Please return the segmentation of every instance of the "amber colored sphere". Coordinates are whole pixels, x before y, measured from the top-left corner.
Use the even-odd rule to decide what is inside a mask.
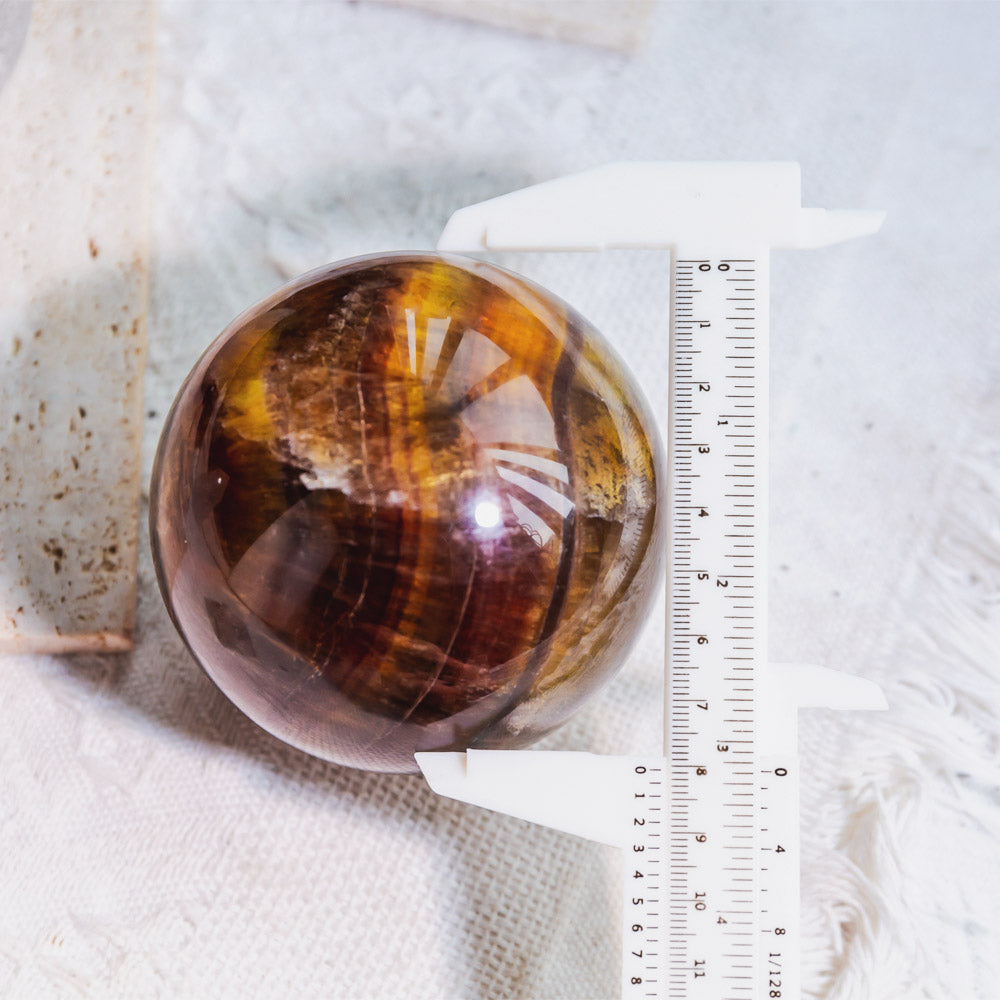
[[[173,620],[196,659],[229,698],[265,730],[304,751],[341,764],[381,771],[415,771],[414,751],[522,747],[554,728],[621,665],[650,608],[662,563],[659,446],[654,423],[632,377],[599,334],[565,304],[523,279],[488,263],[435,254],[386,254],[335,264],[296,280],[238,318],[202,356],[181,389],[163,429],[151,484],[151,537],[160,586]]]

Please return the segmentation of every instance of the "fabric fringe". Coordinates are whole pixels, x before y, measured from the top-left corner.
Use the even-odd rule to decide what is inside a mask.
[[[803,910],[811,919],[804,926],[803,982],[809,986],[804,995],[825,1000],[892,1000],[914,998],[969,1000],[1000,996],[1000,948],[976,935],[996,936],[998,866],[993,862],[1000,819],[1000,451],[981,450],[959,471],[938,537],[918,575],[906,605],[917,610],[892,655],[892,675],[883,681],[891,709],[883,715],[864,719],[837,812],[844,820],[836,850],[816,859],[823,876],[811,881]]]

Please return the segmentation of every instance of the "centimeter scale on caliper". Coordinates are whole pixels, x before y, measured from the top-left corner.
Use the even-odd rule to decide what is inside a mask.
[[[455,212],[438,242],[442,251],[657,248],[671,251],[671,307],[669,335],[668,526],[664,741],[662,754],[641,757],[548,751],[481,751],[417,754],[418,763],[435,792],[619,847],[622,852],[621,997],[672,1000],[798,1000],[799,897],[797,710],[807,705],[846,708],[885,708],[883,695],[872,682],[812,666],[781,667],[767,662],[768,348],[768,266],[771,247],[813,248],[877,231],[883,213],[802,209],[798,165],[791,163],[619,163],[526,188]]]
[[[636,918],[626,925],[623,956],[625,996],[710,997],[714,1000],[798,996],[796,949],[798,870],[797,837],[782,824],[797,821],[789,760],[759,759],[756,742],[757,681],[766,658],[768,370],[766,249],[728,256],[685,253],[681,248],[672,260],[668,528],[666,731],[664,764],[633,765],[632,869],[626,876],[625,911]]]

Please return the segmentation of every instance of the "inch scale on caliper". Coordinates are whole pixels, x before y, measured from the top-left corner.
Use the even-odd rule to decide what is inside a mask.
[[[798,996],[791,955],[795,950],[797,879],[796,836],[781,836],[781,810],[763,802],[770,776],[788,777],[790,762],[758,762],[756,712],[758,679],[766,662],[768,367],[767,340],[767,251],[756,247],[725,256],[681,247],[672,256],[667,588],[668,672],[665,687],[665,837],[670,873],[660,892],[626,894],[625,911],[643,914],[627,928],[661,927],[666,947],[650,961],[650,935],[643,936],[644,946],[623,949],[626,996],[709,997],[719,1000],[744,1000],[765,984],[763,995]],[[636,764],[632,802],[639,808],[659,799],[661,769]],[[635,857],[659,850],[657,808],[633,817],[634,832],[657,831],[632,843]],[[776,939],[761,964],[760,935]],[[772,801],[794,793],[794,781],[786,782]],[[632,874],[633,889],[646,874],[639,865]],[[778,864],[758,853],[779,848]]]
[[[668,654],[667,699],[671,862],[668,996],[686,996],[689,980],[701,995],[736,1000],[753,996],[759,933],[774,931],[758,918],[761,868],[758,843],[760,802],[756,736],[757,682],[766,659],[768,367],[767,338],[767,250],[758,248],[727,256],[688,252],[681,246],[673,259],[670,431],[669,435]],[[788,983],[789,969],[784,976],[768,977],[780,987]]]
[[[811,666],[781,667],[767,662],[768,265],[770,248],[820,246],[877,231],[882,213],[801,209],[797,164],[697,164],[623,163],[541,184],[456,212],[442,235],[438,248],[447,251],[655,248],[671,250],[670,411],[668,470],[667,647],[663,755],[642,758],[545,751],[480,751],[416,755],[431,786],[440,793],[622,848],[622,995],[625,1000],[758,1000],[799,996],[797,711],[801,707],[884,708],[884,698],[872,682]]]

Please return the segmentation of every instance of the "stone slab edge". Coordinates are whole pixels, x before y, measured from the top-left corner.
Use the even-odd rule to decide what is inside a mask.
[[[0,652],[59,652],[131,649],[135,610],[142,403],[149,273],[150,130],[154,57],[155,5],[97,0],[35,0],[24,44],[0,93],[0,277],[0,600]]]

